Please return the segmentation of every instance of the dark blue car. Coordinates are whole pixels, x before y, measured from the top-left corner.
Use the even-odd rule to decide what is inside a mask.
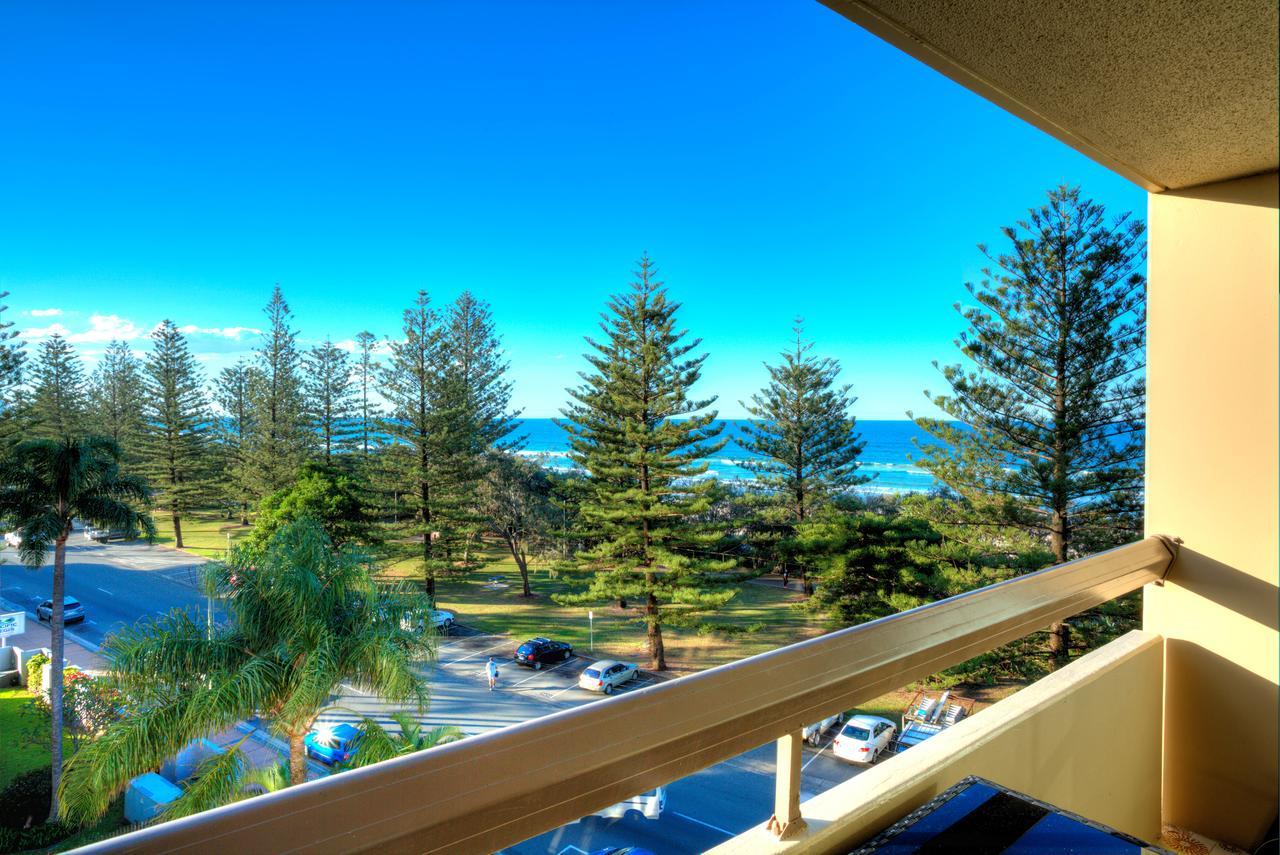
[[[307,756],[329,765],[334,765],[348,761],[357,751],[360,731],[348,722],[334,725],[320,725],[307,734],[304,741]]]

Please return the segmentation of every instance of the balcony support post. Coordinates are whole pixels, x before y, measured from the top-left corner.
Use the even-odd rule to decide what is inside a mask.
[[[800,813],[803,734],[799,730],[785,735],[777,740],[775,810],[766,827],[780,839],[792,838],[804,830],[805,824]]]

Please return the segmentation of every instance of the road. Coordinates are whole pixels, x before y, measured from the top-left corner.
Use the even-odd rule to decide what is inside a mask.
[[[176,607],[203,621],[206,615],[206,600],[195,587],[195,570],[201,559],[167,548],[148,545],[144,542],[101,544],[85,542],[77,530],[67,546],[66,593],[84,603],[87,616],[84,622],[67,626],[69,633],[98,647],[108,633],[145,617],[162,615]],[[41,569],[29,570],[20,564],[16,550],[5,548],[0,554],[0,597],[26,609],[33,618],[35,605],[50,597],[52,581],[52,552]]]
[[[768,819],[772,807],[774,780],[774,748],[767,745],[669,784],[666,810],[658,820],[586,818],[504,850],[512,855],[589,853],[606,846],[643,846],[657,853],[701,852]],[[452,725],[473,734],[516,724],[573,706],[604,701],[604,696],[576,688],[577,676],[593,660],[578,655],[559,666],[536,671],[514,665],[509,658],[520,639],[491,635],[463,634],[440,639],[435,662],[426,667],[432,702],[423,722],[429,725]],[[140,544],[73,544],[67,548],[67,591],[85,604],[89,619],[69,630],[92,644],[100,644],[105,635],[123,625],[177,608],[203,620],[207,602],[194,586],[199,559],[173,550]],[[0,551],[0,596],[30,610],[49,595],[51,571],[48,565],[33,572],[18,565],[15,551]],[[856,775],[860,769],[833,758],[825,743],[819,752],[807,747],[802,789],[806,799]],[[338,709],[322,717],[331,720],[357,720],[366,715],[388,725],[396,706],[346,685],[332,701]],[[490,654],[503,663],[497,691],[489,692],[481,669]],[[619,691],[635,691],[657,682],[655,677],[643,673]]]

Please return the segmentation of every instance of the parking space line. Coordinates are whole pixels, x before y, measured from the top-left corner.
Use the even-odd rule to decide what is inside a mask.
[[[442,645],[438,645],[437,649],[442,650],[448,648],[466,644],[477,640],[489,638],[497,638],[502,636],[495,634],[483,634],[485,635],[454,637],[454,640]]]
[[[457,663],[486,653],[492,650],[509,645],[509,642],[505,641],[458,658],[440,663],[442,666]]]
[[[554,699],[567,692],[572,689],[579,688],[576,682],[564,688],[551,694],[545,695],[548,700]]]
[[[814,753],[812,757],[803,764],[801,770],[802,772],[828,748],[832,743],[829,742]]]
[[[723,834],[728,837],[736,837],[734,833],[719,827],[687,815],[676,811],[670,811],[676,816],[686,820],[700,825]]]
[[[510,688],[514,688],[519,686],[526,682],[544,674],[547,674],[579,658],[575,655],[550,668],[535,671],[532,675],[518,682],[511,684]]]

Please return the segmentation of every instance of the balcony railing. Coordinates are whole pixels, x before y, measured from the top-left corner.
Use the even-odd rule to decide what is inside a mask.
[[[354,852],[494,852],[774,740],[780,740],[777,816],[783,827],[797,818],[799,730],[835,711],[847,709],[1163,578],[1177,553],[1171,538],[1155,537],[675,680],[422,752],[333,776],[113,838],[87,849],[92,852],[265,851]]]

